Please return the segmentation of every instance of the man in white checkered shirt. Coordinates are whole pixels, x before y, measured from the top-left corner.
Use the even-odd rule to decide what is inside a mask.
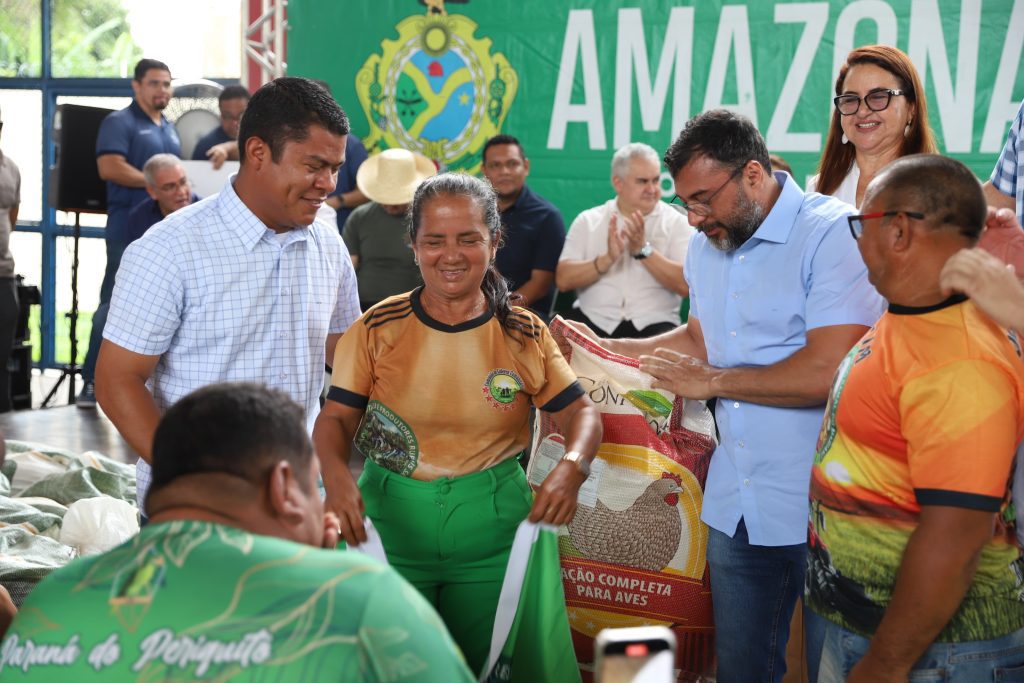
[[[349,123],[343,111],[322,87],[304,78],[280,78],[256,91],[242,119],[239,140],[241,167],[218,194],[171,214],[127,249],[118,272],[97,369],[96,392],[100,405],[140,457],[137,473],[140,510],[149,486],[152,439],[162,411],[199,386],[225,381],[256,381],[284,391],[305,408],[310,431],[319,409],[325,358],[333,358],[337,339],[360,314],[354,268],[335,227],[315,218],[318,210],[333,189],[343,161]]]
[[[1019,222],[1024,226],[1024,102],[1022,102],[1015,119],[1008,133],[1004,148],[996,164],[989,181],[985,182],[983,187],[988,203],[997,208],[1006,208],[1015,211]]]

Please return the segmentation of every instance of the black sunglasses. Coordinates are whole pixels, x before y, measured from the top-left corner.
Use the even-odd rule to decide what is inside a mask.
[[[840,114],[844,116],[851,116],[858,113],[862,100],[869,110],[874,112],[883,111],[889,107],[892,97],[897,96],[905,96],[905,91],[896,89],[880,89],[869,92],[864,98],[851,94],[836,96],[833,101]]]

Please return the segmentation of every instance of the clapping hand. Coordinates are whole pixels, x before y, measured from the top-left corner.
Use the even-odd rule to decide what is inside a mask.
[[[610,259],[611,264],[616,263],[620,258],[624,252],[627,226],[619,227],[617,219],[617,214],[613,214],[609,223],[607,245],[607,254]]]
[[[644,218],[640,211],[635,211],[629,216],[623,215],[623,219],[620,231],[624,236],[630,255],[639,252],[643,247],[646,242]]]

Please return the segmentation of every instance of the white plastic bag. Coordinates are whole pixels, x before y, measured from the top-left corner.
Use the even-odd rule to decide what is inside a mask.
[[[37,482],[47,478],[65,473],[68,469],[67,458],[49,455],[33,451],[27,451],[6,456],[8,460],[18,464],[11,479],[11,496],[17,496]]]
[[[139,527],[136,507],[125,501],[108,496],[101,496],[77,501],[70,505],[64,517],[59,542],[76,548],[81,556],[98,554],[114,548],[138,533]]]
[[[349,545],[348,550],[358,552],[366,555],[384,564],[389,564],[379,533],[374,526],[370,518],[366,517],[364,520],[364,526],[367,536],[367,541],[358,545]]]

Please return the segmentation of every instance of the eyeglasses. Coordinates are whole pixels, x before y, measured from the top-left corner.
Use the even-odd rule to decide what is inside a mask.
[[[846,216],[852,236],[858,241],[863,232],[863,225],[864,221],[887,217],[892,217],[902,213],[910,218],[918,220],[925,220],[925,215],[919,212],[901,211],[891,211],[887,212],[880,212],[858,215],[854,215]]]
[[[712,209],[711,204],[715,197],[731,182],[735,179],[744,168],[747,168],[745,163],[734,170],[723,184],[720,186],[705,199],[701,201],[690,203],[685,202],[679,195],[675,195],[671,203],[675,204],[681,208],[685,213],[703,217],[709,215]]]
[[[863,100],[869,110],[875,112],[882,111],[888,108],[893,96],[905,96],[904,90],[895,89],[878,89],[868,93]],[[862,100],[859,96],[851,94],[836,96],[833,101],[842,116],[850,116],[855,114],[859,111]]]

